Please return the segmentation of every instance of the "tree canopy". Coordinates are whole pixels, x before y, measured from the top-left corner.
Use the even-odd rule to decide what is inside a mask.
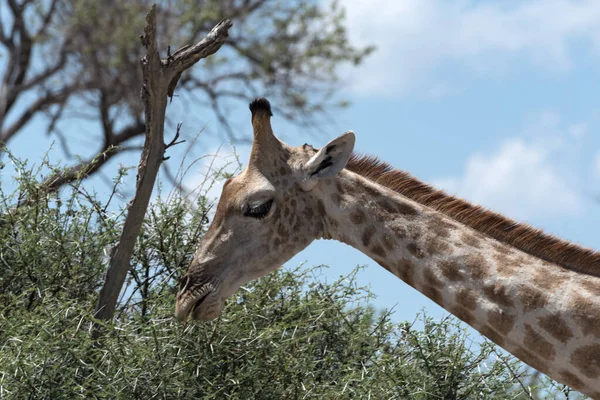
[[[194,208],[177,193],[161,194],[153,203],[136,246],[127,288],[123,291],[115,319],[105,323],[102,337],[95,341],[90,333],[94,306],[109,249],[117,239],[123,220],[121,213],[107,212],[112,198],[97,197],[76,180],[64,191],[44,196],[15,210],[19,198],[39,195],[40,166],[35,169],[13,158],[8,159],[17,167],[18,190],[6,193],[0,186],[0,214],[5,216],[0,228],[0,393],[6,399],[35,398],[155,398],[295,398],[494,399],[574,397],[565,387],[544,381],[540,396],[528,390],[527,372],[516,360],[505,355],[489,341],[473,342],[456,319],[448,317],[439,322],[423,316],[415,322],[395,322],[390,311],[374,309],[368,305],[369,289],[359,286],[354,272],[331,283],[322,282],[318,269],[303,268],[280,270],[245,286],[228,303],[222,317],[213,322],[183,325],[173,319],[173,304],[179,276],[185,271],[194,248],[207,226],[207,199],[199,197]]]
[[[77,178],[84,169],[87,174],[93,174],[116,154],[140,149],[134,139],[144,134],[143,106],[139,95],[142,82],[139,61],[144,52],[139,39],[145,24],[144,18],[153,1],[31,0],[1,0],[0,8],[0,149],[25,130],[34,119],[43,121],[46,134],[57,139],[67,157],[75,159],[74,141],[83,139],[81,132],[74,133],[69,127],[83,121],[93,128],[84,133],[89,153],[62,173],[62,178],[47,182],[46,186],[53,190]],[[180,80],[175,102],[187,108],[192,103],[195,113],[209,113],[217,119],[231,138],[240,139],[229,126],[226,108],[232,101],[247,104],[248,100],[259,95],[271,97],[278,106],[277,113],[292,121],[313,126],[333,108],[345,105],[344,101],[335,96],[339,69],[343,64],[357,65],[372,51],[371,47],[363,48],[350,44],[345,27],[344,12],[336,1],[323,4],[302,0],[281,1],[271,0],[166,0],[158,2],[159,44],[165,58],[171,49],[196,42],[223,18],[230,18],[234,24],[224,48],[216,55],[204,61],[195,73],[184,73]]]

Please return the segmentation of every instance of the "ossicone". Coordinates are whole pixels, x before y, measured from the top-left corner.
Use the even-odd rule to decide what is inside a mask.
[[[270,103],[269,102],[266,98],[262,97],[253,100],[249,105],[249,107],[253,117],[258,113],[261,112],[265,112],[269,117],[273,115],[271,109]]]

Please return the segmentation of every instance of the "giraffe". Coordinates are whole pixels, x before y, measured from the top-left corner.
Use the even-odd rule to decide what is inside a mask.
[[[567,242],[435,189],[377,159],[353,154],[355,135],[349,130],[318,150],[307,144],[296,147],[287,146],[274,135],[271,125],[271,106],[265,98],[258,98],[250,104],[254,137],[249,163],[239,175],[226,181],[211,225],[199,245],[177,294],[175,316],[179,319],[209,320],[219,316],[225,300],[245,283],[273,271],[318,238],[334,239],[354,247],[519,359],[555,379],[594,398],[600,398],[600,253]]]

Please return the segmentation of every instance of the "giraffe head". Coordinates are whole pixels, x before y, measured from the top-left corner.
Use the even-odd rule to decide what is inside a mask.
[[[271,109],[268,101],[262,98],[254,100],[250,105],[254,137],[250,159],[247,167],[237,176],[225,182],[213,221],[198,247],[187,273],[182,279],[176,303],[175,317],[185,321],[188,317],[202,320],[213,319],[220,315],[224,301],[242,285],[253,279],[263,276],[279,267],[317,238],[329,236],[323,200],[335,190],[335,177],[346,165],[352,152],[355,140],[354,133],[350,131],[333,140],[318,151],[309,145],[290,147],[275,137],[270,125]]]

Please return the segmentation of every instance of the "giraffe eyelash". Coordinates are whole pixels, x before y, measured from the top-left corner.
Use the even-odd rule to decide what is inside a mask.
[[[244,213],[244,216],[252,217],[254,218],[261,219],[267,216],[267,215],[271,209],[273,203],[273,199],[271,199],[264,203],[257,206],[253,207],[248,206],[248,207]]]

